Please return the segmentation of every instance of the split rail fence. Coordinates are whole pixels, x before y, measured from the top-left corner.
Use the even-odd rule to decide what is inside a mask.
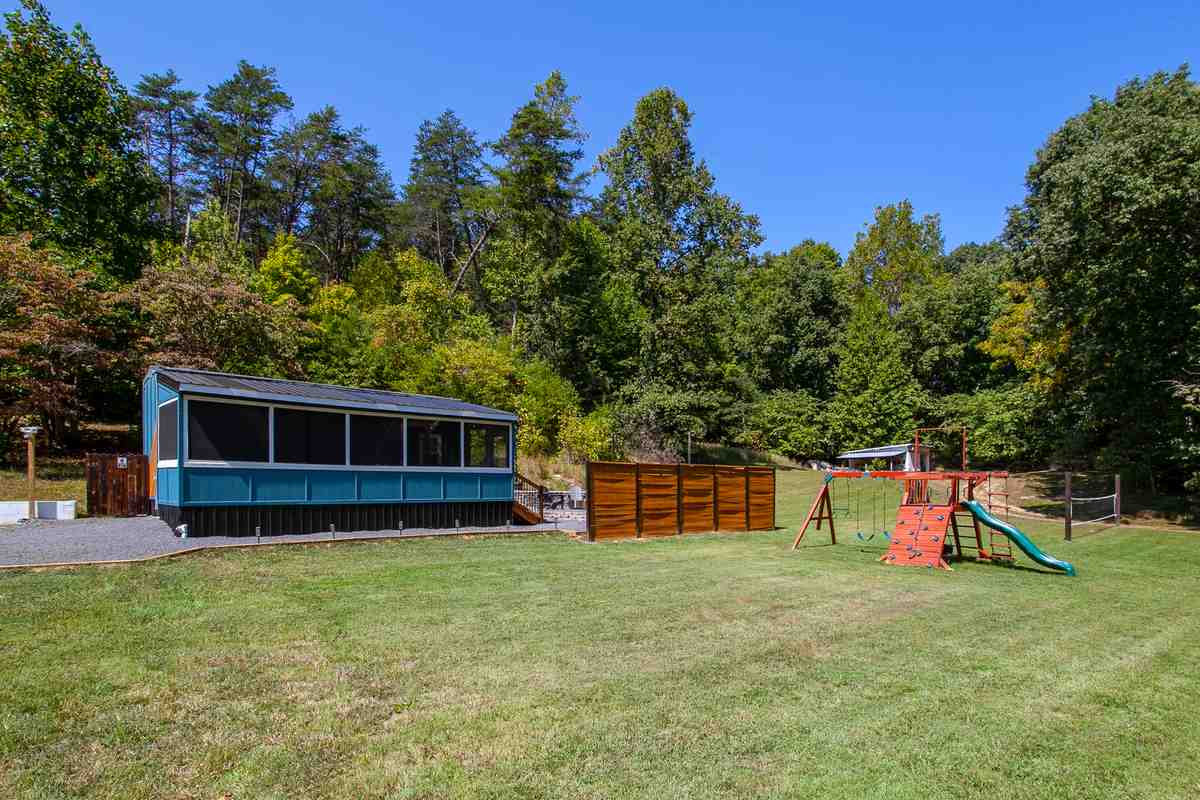
[[[587,537],[589,541],[681,535],[686,533],[767,530],[775,528],[775,469],[770,467],[602,462],[590,462],[587,466]]]

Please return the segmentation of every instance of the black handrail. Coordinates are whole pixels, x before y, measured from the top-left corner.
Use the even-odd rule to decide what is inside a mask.
[[[519,473],[515,473],[514,500],[537,517],[540,522],[544,522],[544,515],[546,488]]]

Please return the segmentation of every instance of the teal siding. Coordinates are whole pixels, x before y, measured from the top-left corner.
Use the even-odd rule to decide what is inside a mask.
[[[142,424],[143,454],[151,456],[151,445],[156,418],[152,409],[154,394],[151,389],[157,382],[153,376],[148,376],[142,383]]]
[[[176,470],[159,469],[159,500],[161,504],[208,505],[363,503],[422,501],[508,500],[512,498],[512,474],[488,474],[465,472],[407,472],[402,469],[369,471],[347,470],[285,470],[265,468],[188,467]],[[170,494],[165,477],[169,472],[174,483],[174,494]]]
[[[152,374],[145,379],[142,385],[142,425],[143,453],[151,456],[151,447],[158,416],[157,412],[159,404],[168,400],[178,398],[178,394],[166,386],[160,385],[156,375]]]
[[[411,471],[403,467],[370,470],[314,468],[310,469],[283,469],[265,464],[261,466],[157,468],[156,500],[160,506],[184,506],[306,505],[360,503],[447,502],[512,500],[513,495],[513,475],[476,472],[469,469],[438,471]],[[157,373],[150,373],[142,383],[142,415],[143,451],[149,455],[157,424],[159,404],[171,399],[181,400],[177,417],[179,450],[182,457],[187,451],[187,410],[179,393],[160,382]],[[514,424],[510,437],[514,442],[516,429]]]
[[[513,479],[511,475],[499,475],[489,474],[480,476],[480,499],[500,500],[513,498]]]
[[[156,504],[161,505],[178,505],[180,497],[180,470],[176,468],[158,468],[156,476]]]
[[[480,481],[479,476],[465,475],[446,475],[445,480],[445,500],[480,499]]]
[[[427,473],[410,473],[405,476],[405,488],[404,497],[408,500],[439,500],[444,499],[443,492],[443,476],[439,474]]]
[[[249,472],[245,470],[213,469],[185,469],[183,470],[182,499],[183,503],[231,503],[244,504],[252,501],[250,489],[251,480]]]
[[[403,474],[394,472],[364,472],[358,474],[359,482],[359,498],[364,501],[399,501],[403,499]]]
[[[307,486],[304,472],[282,471],[255,471],[250,476],[252,500],[260,502],[303,502],[307,500]]]
[[[302,478],[307,474],[311,490],[311,500],[315,502],[351,502],[358,499],[356,489],[355,472],[302,472],[296,473]]]

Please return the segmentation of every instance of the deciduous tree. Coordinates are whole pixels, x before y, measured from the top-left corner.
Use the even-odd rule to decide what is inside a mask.
[[[100,290],[92,273],[71,269],[56,252],[31,248],[30,237],[0,237],[0,377],[0,417],[28,416],[38,421],[54,444],[61,446],[81,421],[99,410],[88,406],[89,384],[101,379],[102,372],[122,360],[124,354],[106,345],[105,318],[113,313],[111,294]]]
[[[817,397],[827,397],[832,390],[836,342],[846,312],[836,293],[836,280],[842,261],[832,246],[809,240],[784,253],[765,255],[754,268],[742,274],[738,287],[735,334],[739,358],[746,366],[749,376],[762,392],[802,389]]]
[[[873,288],[884,301],[890,313],[897,313],[909,292],[940,277],[943,246],[939,215],[927,214],[917,219],[910,201],[904,200],[899,203],[876,207],[873,222],[857,235],[855,244],[846,260],[846,274],[851,292],[857,296],[868,287]]]
[[[24,10],[5,14],[7,33],[0,35],[0,234],[31,233],[34,247],[52,243],[121,279],[135,277],[146,259],[148,242],[153,234],[149,212],[157,190],[138,147],[130,97],[110,70],[101,60],[87,34],[78,26],[70,35],[52,23],[44,7],[34,0],[22,0]]]
[[[647,403],[631,400],[639,408],[677,409],[682,416],[661,429],[675,442],[685,429],[695,427],[694,414],[706,416],[702,426],[723,433],[731,421],[722,414],[742,388],[741,370],[731,361],[731,295],[737,273],[750,266],[752,249],[762,241],[756,217],[744,213],[738,203],[716,191],[714,178],[703,161],[696,158],[688,133],[693,117],[685,102],[668,88],[653,91],[637,102],[633,120],[620,132],[616,144],[601,155],[598,164],[608,180],[600,199],[600,215],[610,243],[611,260],[633,277],[639,302],[646,310],[647,319],[639,349],[636,384],[625,393],[648,390]],[[671,402],[658,402],[673,390],[690,395]]]
[[[127,300],[141,310],[145,320],[144,354],[148,362],[257,375],[301,378],[298,350],[309,334],[307,323],[299,316],[295,303],[273,305],[246,286],[244,275],[224,270],[217,264],[192,258],[187,264],[176,261],[154,265],[130,288]]]
[[[1034,292],[1031,321],[1035,338],[1064,346],[1045,348],[1054,358],[1058,402],[1074,411],[1069,429],[1082,434],[1080,455],[1105,454],[1110,464],[1123,463],[1145,478],[1155,473],[1179,484],[1184,476],[1181,447],[1195,436],[1172,390],[1172,381],[1186,378],[1190,340],[1198,323],[1200,256],[1200,169],[1200,89],[1185,68],[1124,83],[1111,98],[1099,97],[1049,137],[1027,172],[1025,201],[1011,215],[1005,235],[1017,253],[1017,273]]]

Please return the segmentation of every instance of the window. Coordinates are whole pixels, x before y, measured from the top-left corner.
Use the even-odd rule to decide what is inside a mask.
[[[441,466],[458,467],[461,462],[461,424],[457,422],[445,422],[410,419],[407,422],[407,442],[408,466]]]
[[[509,428],[505,425],[497,425],[473,423],[466,423],[466,457],[467,467],[496,467],[505,468],[509,467]]]
[[[399,417],[360,415],[351,415],[351,464],[363,466],[402,466],[404,462],[404,419]]]
[[[269,457],[268,442],[269,410],[266,406],[190,400],[188,404],[188,455],[189,459],[234,462],[267,462]]]
[[[157,427],[158,439],[158,461],[170,461],[178,459],[178,404],[177,400],[171,400],[159,406]]]
[[[341,465],[345,464],[345,414],[336,413],[276,408],[274,424],[274,462],[279,463]]]

